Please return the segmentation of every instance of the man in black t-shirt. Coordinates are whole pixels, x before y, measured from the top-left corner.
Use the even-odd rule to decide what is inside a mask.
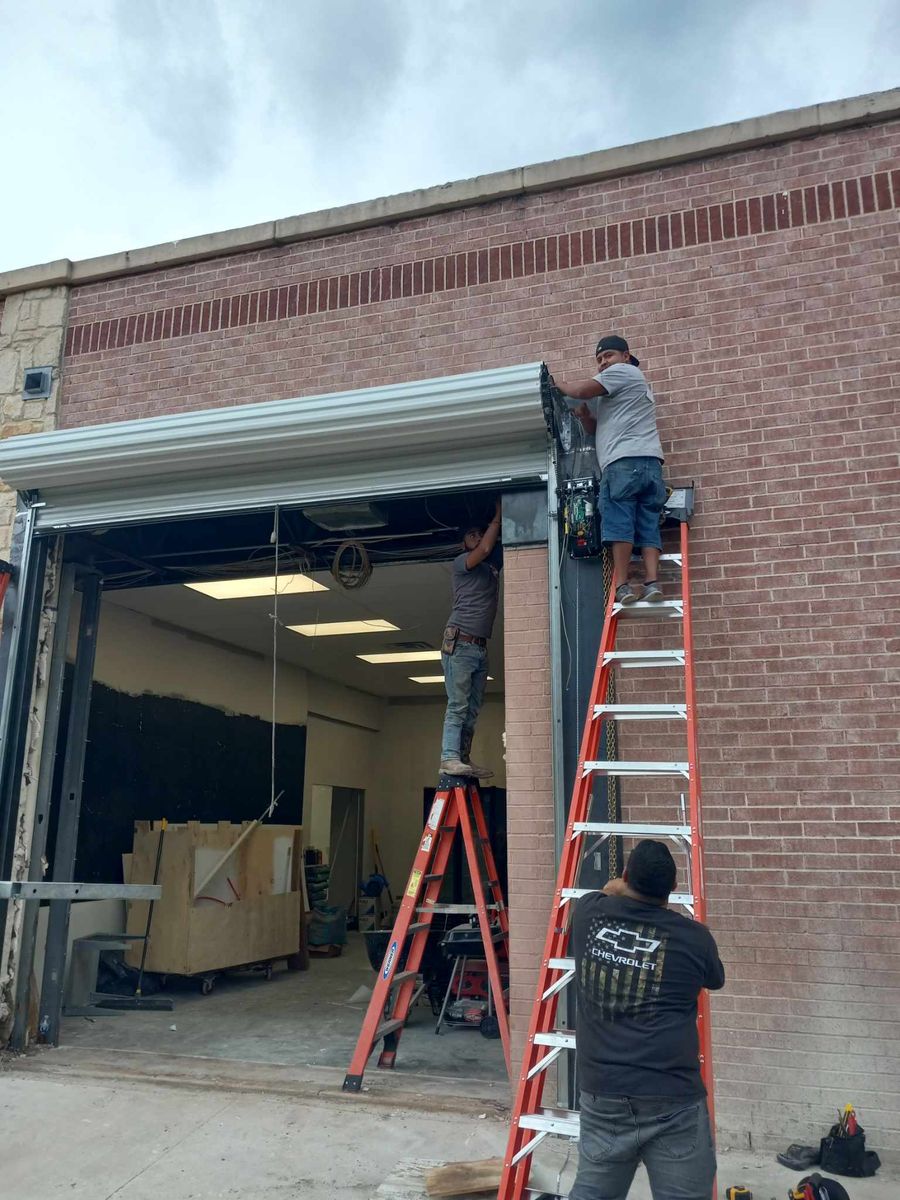
[[[576,1044],[581,1126],[578,1173],[569,1200],[625,1200],[639,1161],[645,1163],[654,1200],[709,1200],[717,1167],[704,1086],[700,1073],[697,1010],[700,990],[721,988],[726,980],[714,938],[706,927],[665,907],[676,880],[675,862],[665,843],[645,839],[634,847],[622,878],[580,898],[576,904],[572,933],[577,989]]]
[[[493,518],[488,526],[476,526],[464,531],[462,550],[452,563],[452,607],[444,633],[442,645],[442,664],[448,701],[443,729],[440,770],[447,774],[487,778],[494,772],[471,762],[470,753],[477,718],[482,706],[488,673],[487,642],[491,635],[498,608],[500,570],[502,566],[502,553],[499,543],[501,523],[501,505],[498,499]]]

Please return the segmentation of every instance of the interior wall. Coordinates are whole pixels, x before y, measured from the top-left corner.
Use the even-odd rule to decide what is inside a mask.
[[[107,601],[102,604],[94,679],[114,689],[131,694],[149,693],[191,700],[231,712],[269,719],[272,714],[272,662],[257,654],[200,638],[189,632],[165,626],[144,615]],[[305,670],[279,662],[275,720],[287,724],[304,725],[308,712],[309,678]],[[74,658],[74,641],[77,625],[74,620],[70,641],[70,656]]]
[[[386,871],[394,893],[402,892],[417,850],[423,827],[423,790],[437,784],[445,700],[438,696],[418,701],[393,701],[387,706],[377,759],[383,823],[378,825],[379,844]],[[506,787],[506,766],[503,754],[503,733],[505,725],[505,709],[503,696],[488,695],[480,716],[472,749],[473,760],[494,770],[495,775],[489,782],[498,787]]]
[[[373,871],[370,830],[373,824],[380,833],[385,828],[387,816],[383,800],[383,793],[377,774],[377,760],[382,744],[379,729],[310,714],[307,726],[306,768],[304,786],[304,811],[313,823],[330,828],[330,789],[337,787],[358,789],[364,791],[364,842],[363,877]],[[314,815],[315,806],[328,803],[328,813],[320,812]]]

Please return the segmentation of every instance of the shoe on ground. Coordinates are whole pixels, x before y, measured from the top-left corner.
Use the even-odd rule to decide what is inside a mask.
[[[802,1170],[819,1164],[820,1156],[820,1148],[798,1144],[791,1144],[786,1152],[776,1155],[776,1162],[792,1170]]]
[[[638,599],[638,594],[635,592],[630,583],[626,583],[616,587],[615,598],[615,602],[625,606],[635,603]]]
[[[494,775],[494,771],[490,768],[474,763],[469,759],[463,760],[477,778],[487,778]]]
[[[663,600],[663,592],[658,582],[654,581],[649,584],[645,584],[642,595],[642,599],[647,602],[657,603]]]

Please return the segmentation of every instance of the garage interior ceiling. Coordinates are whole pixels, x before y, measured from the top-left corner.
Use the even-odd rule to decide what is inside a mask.
[[[450,564],[459,547],[459,530],[489,518],[498,492],[489,490],[422,496],[391,497],[378,502],[383,524],[377,527],[331,531],[316,523],[317,508],[281,510],[279,516],[279,574],[300,570],[328,590],[279,596],[279,660],[376,696],[426,698],[443,696],[441,684],[413,684],[409,676],[440,673],[439,662],[376,665],[360,661],[358,654],[417,648],[438,649],[451,602]],[[218,600],[183,585],[195,582],[274,574],[274,511],[245,513],[102,529],[67,536],[70,554],[97,567],[104,576],[104,601],[140,612],[161,623],[268,659],[271,654],[273,597],[265,596]],[[343,590],[330,571],[337,548],[347,539],[361,543],[374,569],[364,588]],[[293,624],[374,619],[390,620],[399,630],[331,637],[307,638],[285,627]],[[491,693],[503,691],[503,634],[500,616],[490,646]],[[347,507],[348,519],[358,519],[359,503]],[[327,520],[335,522],[335,505],[330,505]]]
[[[409,642],[438,651],[450,606],[450,562],[379,565],[364,589],[345,593],[327,570],[313,572],[313,578],[328,587],[329,591],[279,596],[279,620],[285,625],[336,620],[387,619],[399,627],[398,631],[310,639],[283,627],[279,632],[279,659],[344,685],[383,697],[426,699],[445,695],[441,684],[415,684],[408,677],[419,674],[440,674],[440,662],[372,664],[361,661],[356,655],[408,648]],[[121,605],[171,626],[270,658],[272,642],[272,597],[254,597],[237,600],[216,600],[180,585],[113,591],[103,601]],[[490,693],[503,692],[503,633],[500,615],[490,645]]]

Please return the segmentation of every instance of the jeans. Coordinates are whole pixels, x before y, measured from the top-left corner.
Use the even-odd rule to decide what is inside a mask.
[[[710,1200],[716,1172],[716,1158],[705,1097],[697,1099],[632,1098],[594,1095],[582,1091],[580,1099],[581,1128],[577,1176],[568,1200],[626,1200],[639,1160],[644,1162],[649,1178],[653,1200]]]
[[[601,474],[599,501],[602,539],[604,543],[623,542],[638,547],[654,547],[658,549],[662,546],[659,519],[667,494],[663,481],[660,460],[652,457],[629,457],[612,461]]]
[[[476,723],[483,701],[488,672],[488,659],[486,647],[467,642],[457,641],[452,655],[442,653],[442,663],[448,702],[443,730],[441,760],[456,758],[469,753]]]

